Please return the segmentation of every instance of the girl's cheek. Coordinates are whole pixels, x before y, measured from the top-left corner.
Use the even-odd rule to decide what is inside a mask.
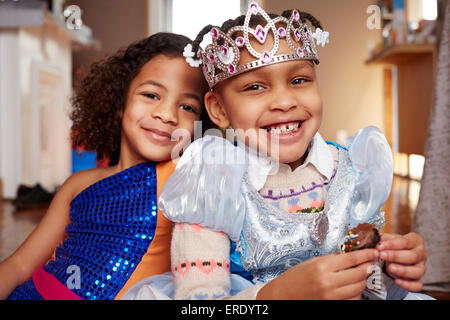
[[[186,135],[187,133],[191,139],[190,138],[191,142],[193,139],[195,124],[194,120],[195,121],[199,121],[197,119],[193,120],[194,119],[186,119],[184,124],[182,127],[182,129],[186,131]]]

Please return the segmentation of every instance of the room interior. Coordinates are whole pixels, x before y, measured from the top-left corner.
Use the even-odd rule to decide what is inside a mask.
[[[32,187],[39,183],[50,195],[74,172],[86,168],[106,165],[105,161],[97,161],[93,152],[74,147],[70,139],[69,98],[91,63],[134,41],[159,31],[182,32],[191,17],[184,7],[180,19],[176,0],[135,0],[131,3],[118,0],[36,0],[36,7],[27,11],[30,15],[22,23],[6,26],[0,24],[0,147],[0,261],[12,253],[42,219],[49,202],[40,203],[36,208],[17,210],[13,203],[20,185]],[[344,1],[324,0],[264,0],[257,2],[269,12],[279,13],[288,8],[296,7],[317,17],[330,34],[330,44],[319,50],[321,62],[317,69],[320,89],[324,105],[324,115],[319,132],[325,139],[344,144],[345,139],[353,135],[364,126],[376,126],[384,133],[392,149],[394,162],[394,177],[391,194],[383,209],[386,214],[386,224],[382,232],[403,234],[421,230],[421,220],[415,214],[424,214],[426,192],[422,190],[422,179],[426,173],[431,131],[433,108],[445,108],[436,104],[438,94],[436,80],[439,69],[441,35],[445,34],[442,29],[448,0],[348,0]],[[441,269],[432,265],[433,274],[424,290],[437,299],[450,299],[450,240],[447,232],[440,255],[448,253]],[[80,8],[81,22],[70,27],[69,19],[74,11],[66,11],[71,5]],[[448,140],[442,155],[443,175],[449,175]],[[237,14],[246,10],[249,1],[234,0]],[[437,208],[449,208],[448,191],[444,195]],[[450,218],[448,212],[438,223],[448,226]],[[197,31],[206,21],[193,18],[199,25],[190,26]],[[192,16],[196,8],[201,7],[203,16],[208,8],[192,4]],[[208,16],[213,22],[222,17]]]

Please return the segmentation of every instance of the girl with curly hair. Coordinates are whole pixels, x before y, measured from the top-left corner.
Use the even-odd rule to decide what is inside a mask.
[[[76,144],[97,152],[98,158],[110,158],[109,167],[92,169],[78,172],[69,177],[56,194],[43,220],[19,248],[0,265],[0,298],[19,299],[119,299],[125,290],[144,277],[170,270],[170,257],[169,252],[172,224],[158,211],[157,200],[162,186],[175,167],[171,159],[174,148],[178,143],[189,144],[194,131],[194,122],[203,118],[203,99],[207,86],[199,70],[188,65],[183,56],[183,48],[192,41],[183,36],[169,33],[159,33],[134,43],[102,61],[93,64],[79,91],[72,99],[73,138]],[[185,132],[176,142],[172,139],[178,129]]]

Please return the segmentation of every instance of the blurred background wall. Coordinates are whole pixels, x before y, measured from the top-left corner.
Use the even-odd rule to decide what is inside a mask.
[[[50,188],[54,188],[66,179],[71,170],[71,145],[68,139],[70,128],[67,113],[70,107],[68,99],[72,91],[72,37],[58,26],[58,22],[45,13],[45,4],[41,6],[39,1],[21,2],[5,2],[0,3],[0,80],[0,176],[3,181],[3,195],[10,198],[14,196],[19,184],[34,184],[40,182]]]
[[[31,25],[29,18],[12,26],[0,26],[0,46],[3,69],[0,87],[1,92],[2,110],[0,114],[2,146],[0,160],[0,176],[3,181],[3,194],[8,198],[14,197],[15,190],[20,183],[31,185],[40,182],[49,190],[56,189],[73,170],[73,157],[67,113],[70,107],[68,100],[76,84],[88,70],[92,62],[99,60],[125,46],[158,31],[174,31],[194,37],[199,29],[209,23],[220,24],[226,19],[246,11],[248,0],[213,1],[209,0],[134,0],[130,1],[112,0],[27,0],[31,3],[43,3],[46,8],[40,20]],[[373,125],[383,130],[395,152],[407,154],[396,158],[398,163],[409,163],[409,154],[423,155],[433,84],[433,49],[429,60],[420,59],[413,62],[413,68],[395,69],[396,62],[373,58],[373,54],[382,50],[387,38],[383,34],[392,35],[393,8],[398,0],[348,0],[344,1],[322,0],[259,0],[260,4],[269,12],[280,13],[287,8],[296,8],[313,14],[330,33],[330,43],[319,51],[321,62],[317,69],[320,88],[324,104],[324,116],[320,131],[324,138],[342,143],[345,138],[355,134],[362,126]],[[423,17],[424,3],[441,3],[443,0],[407,0],[407,13],[417,24]],[[62,11],[74,5],[79,8],[82,27],[72,31],[67,26],[69,16],[64,16]],[[368,21],[374,15],[367,9],[374,5],[380,8],[380,25],[376,28],[368,28]],[[62,88],[45,93],[45,83],[56,82]],[[415,87],[410,86],[407,80],[419,75]],[[17,1],[5,0],[0,8],[5,13],[5,3],[17,5]],[[411,91],[427,93],[420,95],[409,95]],[[420,114],[421,122],[415,121],[415,114]],[[405,29],[410,30],[411,26],[405,22]],[[49,135],[48,123],[53,123]],[[405,57],[414,56],[406,52]],[[418,107],[410,109],[415,103]]]
[[[103,58],[107,55],[115,52],[120,48],[128,45],[132,42],[144,38],[149,35],[148,25],[149,23],[149,0],[134,0],[130,1],[116,0],[69,0],[66,5],[72,4],[79,6],[82,10],[82,15],[83,23],[90,27],[93,31],[95,38],[99,40],[101,46],[78,51],[73,53],[73,66],[74,70],[81,68],[86,69],[94,61]]]

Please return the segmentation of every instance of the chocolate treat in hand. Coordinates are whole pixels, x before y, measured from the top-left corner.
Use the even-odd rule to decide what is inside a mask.
[[[341,253],[344,253],[357,250],[369,248],[375,248],[377,244],[380,240],[380,236],[378,230],[371,224],[367,223],[363,223],[350,230],[345,238],[344,243],[340,247]]]

